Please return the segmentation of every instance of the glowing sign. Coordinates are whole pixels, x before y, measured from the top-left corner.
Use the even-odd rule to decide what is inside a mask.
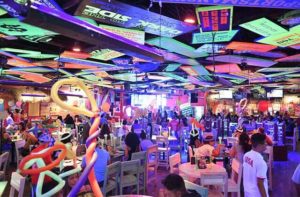
[[[283,28],[269,20],[265,18],[261,18],[256,20],[255,20],[242,24],[240,24],[240,26],[253,32],[263,36],[266,37],[273,35],[289,32],[287,30]]]
[[[192,76],[205,75],[209,75],[210,73],[202,66],[181,66],[180,68],[190,75]]]
[[[18,37],[20,38],[27,41],[35,43],[41,42],[45,42],[46,43],[51,41],[52,40],[52,36],[44,35],[46,36],[32,35],[24,35],[26,36],[22,36]]]
[[[194,33],[193,35],[192,44],[210,43],[212,43],[213,41],[213,33],[214,35],[214,42],[226,42],[230,41],[236,34],[239,31],[237,30],[233,30],[231,31],[226,31],[212,32]]]
[[[168,64],[168,65],[165,69],[166,72],[170,72],[174,71],[182,65],[180,64],[172,63],[174,64]]]
[[[66,51],[64,51],[61,55],[61,57],[68,57],[75,58],[86,59],[90,57],[92,55],[87,53],[82,52]]]
[[[214,48],[214,52],[216,53],[220,52],[221,49],[225,49],[225,46],[227,45],[221,44],[205,44],[203,45],[197,49],[195,50],[198,52],[209,53],[213,53],[213,46]]]
[[[91,57],[92,59],[96,59],[106,61],[116,58],[123,56],[124,54],[117,51],[112,50],[108,49],[102,49],[100,50],[96,50],[92,52],[91,53],[92,56]]]
[[[99,27],[106,30],[110,32],[121,36],[138,43],[140,44],[144,44],[145,42],[145,32],[141,31],[128,29],[124,28],[115,27],[113,26],[104,25],[100,24]]]
[[[0,21],[0,32],[6,34],[6,35],[15,36],[34,35],[40,35],[38,36],[49,35],[55,35],[56,33],[46,30],[33,26],[21,22],[16,18],[1,18]]]
[[[32,58],[35,59],[51,59],[56,58],[59,56],[55,54],[38,54],[34,53],[32,54],[19,54],[20,57]]]
[[[192,47],[176,40],[172,38],[162,37],[158,37],[145,41],[149,44],[157,46],[165,49],[171,52],[174,52],[183,55],[188,56],[186,57],[196,58],[208,56],[208,54],[199,52],[195,52],[195,48]]]
[[[226,73],[235,72],[239,72],[241,71],[240,67],[236,64],[221,64],[223,65],[218,65],[212,66],[214,65],[205,66],[205,68],[211,71],[213,71],[219,73]]]
[[[198,27],[190,24],[189,24],[155,13],[123,3],[115,1],[112,3],[105,0],[83,0],[76,12],[75,15],[79,15],[93,19],[101,22],[123,27],[130,28],[134,28],[143,30],[148,33],[169,37],[172,37],[195,30]]]
[[[259,40],[257,42],[273,45],[278,46],[284,47],[297,44],[300,43],[300,32],[292,31],[289,32],[277,35],[270,36]]]
[[[155,2],[170,3],[176,3],[185,4],[183,3],[190,4],[195,4],[214,5],[229,5],[246,7],[250,7],[269,8],[277,8],[296,9],[300,9],[300,2],[297,0],[263,0],[247,1],[243,1],[235,0],[237,1],[221,0],[151,0]]]
[[[209,7],[198,7],[196,10],[196,16],[197,14],[198,21],[201,26],[200,31],[202,32],[223,31],[227,31],[232,29],[233,6],[225,6],[227,7],[219,6],[211,6]]]
[[[250,50],[255,51],[266,52],[274,49],[278,47],[275,46],[262,44],[251,43],[245,42],[239,42],[233,41],[235,42],[232,42],[228,45],[227,45],[226,49],[243,50]]]
[[[25,53],[30,54],[28,53],[33,54],[41,54],[41,52],[39,51],[26,50],[22,49],[10,48],[1,48],[1,50],[9,52],[19,53],[23,53],[23,54]]]

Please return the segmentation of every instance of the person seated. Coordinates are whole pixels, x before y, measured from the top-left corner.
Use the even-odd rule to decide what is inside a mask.
[[[231,158],[235,158],[240,162],[242,163],[243,161],[243,157],[245,153],[251,150],[250,139],[249,135],[245,132],[242,132],[239,137],[238,144],[236,144],[230,149],[229,156],[230,154]]]
[[[21,152],[21,153],[23,157],[29,154],[32,147],[33,147],[38,144],[38,139],[32,134],[27,131],[29,130],[25,130],[20,133],[21,137],[21,138],[25,140],[25,144],[22,151]]]
[[[195,191],[196,190],[189,191],[186,189],[184,180],[183,179],[180,175],[174,174],[168,174],[162,181],[162,183],[164,187],[163,189],[160,189],[159,193],[159,197],[200,197],[202,196]]]
[[[99,136],[101,139],[105,139],[105,135],[107,135],[107,140],[111,139],[110,138],[110,134],[111,132],[109,127],[108,124],[103,124],[101,128],[101,130]]]
[[[142,128],[141,125],[140,125],[138,120],[136,118],[133,125],[132,123],[132,126],[134,130],[141,129]]]
[[[10,136],[9,133],[6,132],[6,129],[3,128],[2,133],[2,142],[1,151],[4,152],[10,152],[12,147],[12,141]]]
[[[98,183],[100,187],[103,187],[106,170],[107,169],[106,167],[109,163],[110,165],[110,156],[108,152],[104,149],[103,149],[98,146],[95,149],[95,150],[97,154],[97,158],[94,167],[95,175]],[[86,167],[86,156],[84,156],[82,160],[82,162],[81,167],[84,168]]]
[[[129,132],[125,138],[126,149],[125,150],[125,156],[129,157],[128,158],[128,161],[132,159],[131,158],[132,153],[137,152],[141,151],[140,150],[140,143],[138,135],[135,132],[134,134],[134,129],[132,126],[131,131],[132,132]]]
[[[204,145],[200,146],[199,148],[195,149],[195,156],[198,157],[212,157],[210,156],[216,157],[220,155],[221,149],[223,145],[222,144],[218,144],[216,148],[214,148],[214,140],[212,135],[208,135],[202,140],[204,141]]]
[[[238,138],[241,134],[242,132],[246,132],[246,129],[241,126],[240,126],[237,128],[236,129],[232,135],[232,137],[237,137]]]
[[[76,154],[72,149],[72,144],[71,142],[72,138],[72,134],[70,133],[65,133],[61,136],[61,140],[60,142],[58,141],[55,142],[55,145],[65,145],[66,147],[66,151],[67,149],[66,155],[64,159],[67,160],[73,160],[74,168],[78,167],[77,166],[77,162],[76,164],[77,161]]]
[[[118,137],[122,137],[122,138],[128,134],[129,132],[129,130],[127,125],[127,121],[125,118],[122,122],[122,126],[118,131],[117,137],[118,135]]]
[[[74,173],[76,174],[72,174],[64,178],[66,183],[64,187],[56,196],[57,197],[63,197],[68,196],[68,195],[73,187],[75,186],[79,179],[80,175],[80,173]],[[84,184],[80,189],[77,195],[77,197],[90,197],[94,196],[93,193],[91,186],[88,184]],[[64,173],[76,169],[72,166],[66,166],[61,173]]]
[[[148,147],[152,146],[153,144],[151,140],[147,139],[146,138],[146,134],[144,130],[143,129],[140,135],[141,141],[140,145],[141,147],[141,151],[147,151]]]

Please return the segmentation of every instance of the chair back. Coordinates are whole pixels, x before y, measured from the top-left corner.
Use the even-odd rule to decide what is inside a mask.
[[[155,162],[157,165],[158,159],[158,147],[157,145],[153,145],[149,147],[148,148],[146,152],[147,152],[147,161],[148,159],[147,166],[150,162],[151,163]]]
[[[167,137],[161,136],[157,136],[156,139],[156,145],[157,143],[158,147],[162,147],[167,148],[169,147],[169,141]]]
[[[181,163],[181,158],[180,153],[177,153],[169,157],[170,169],[170,173],[175,173],[176,171],[177,168],[178,170],[178,165],[182,164]]]
[[[237,159],[233,159],[232,164],[232,172],[231,177],[232,181],[236,183],[238,186],[239,189],[240,187],[242,175],[242,170],[243,168],[241,164]]]
[[[199,185],[186,180],[184,180],[186,189],[189,190],[195,190],[199,195],[200,193],[201,197],[208,197],[208,189],[204,187]]]
[[[20,154],[19,149],[23,148],[24,147],[26,142],[24,141],[26,140],[20,140],[15,142],[16,157],[17,162],[17,166],[19,166],[19,163],[22,158],[22,156]]]
[[[1,154],[0,159],[0,169],[2,172],[3,170],[5,174],[7,166],[7,165],[9,158],[9,152],[3,152],[5,153]]]
[[[13,172],[11,178],[10,184],[11,186],[10,193],[9,197],[14,197],[15,190],[16,191],[18,191],[18,197],[22,197],[24,196],[24,192],[25,182],[26,178],[22,176],[18,173],[17,172]]]
[[[140,162],[140,173],[142,169],[144,170],[146,169],[147,159],[147,152],[145,151],[140,151],[142,152],[138,152],[132,153],[131,160],[139,160]]]
[[[119,183],[120,183],[121,167],[121,163],[122,162],[118,161],[107,166],[106,169],[104,183],[103,187],[101,188],[104,195],[105,197],[106,195],[106,194],[114,189],[116,190],[116,193],[118,193]]]
[[[201,178],[200,178],[202,187],[203,186],[208,185],[213,185],[224,186],[224,196],[227,197],[228,195],[228,179],[227,174],[226,172],[222,173],[207,173],[203,172],[202,174],[201,172]]]
[[[131,161],[127,161],[121,162],[121,170],[120,189],[120,194],[123,194],[123,188],[125,187],[132,186],[136,186],[137,190],[136,190],[138,195],[139,191],[139,169],[140,161],[138,160],[129,160]]]

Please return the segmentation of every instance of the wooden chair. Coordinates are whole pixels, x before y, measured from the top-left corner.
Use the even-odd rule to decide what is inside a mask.
[[[0,159],[0,178],[1,180],[5,180],[5,177],[7,165],[9,158],[9,152],[3,152],[5,153],[1,154]]]
[[[175,173],[179,174],[178,164],[179,166],[181,163],[181,158],[180,153],[175,153],[177,154],[172,155],[169,157],[170,169],[170,173]]]
[[[140,181],[139,179],[140,184],[140,188],[138,189],[143,189],[143,194],[145,194],[146,190],[146,175],[147,159],[147,152],[145,151],[140,151],[142,152],[138,152],[132,153],[131,161],[132,160],[139,160],[140,162],[139,170],[140,176]]]
[[[267,163],[268,169],[268,178],[269,190],[272,191],[272,175],[273,159],[273,146],[267,146],[265,152],[264,150],[264,155],[267,155],[267,158],[265,158]]]
[[[200,193],[201,197],[208,197],[208,189],[204,187],[199,185],[186,180],[184,180],[186,189],[189,190],[195,190],[199,195]]]
[[[139,171],[140,161],[138,160],[130,160],[132,161],[127,161],[121,162],[121,176],[119,188],[121,196],[123,193],[123,188],[131,186],[136,186],[136,190],[138,195],[139,193]]]
[[[119,187],[121,172],[121,162],[118,161],[111,164],[106,167],[106,171],[105,175],[104,184],[102,188],[102,192],[104,196],[107,196],[107,193],[114,191],[114,195],[118,195],[119,193]]]
[[[220,187],[224,188],[224,197],[227,197],[228,195],[228,179],[227,174],[226,172],[222,173],[207,173],[203,172],[202,174],[201,172],[201,179],[200,177],[201,185],[203,186],[207,186],[211,185],[216,186],[222,186]]]
[[[22,176],[18,173],[17,172],[13,172],[11,178],[10,184],[11,186],[10,193],[9,197],[14,197],[15,191],[18,191],[18,197],[22,197],[24,196],[24,192],[25,182],[26,178]]]
[[[147,162],[146,177],[147,185],[153,181],[155,181],[155,185],[157,181],[157,177],[158,159],[158,147],[157,145],[153,145],[153,146],[148,147],[147,152]]]
[[[293,147],[293,151],[296,151],[296,146],[297,140],[296,136],[297,132],[297,128],[294,128],[293,135],[294,136],[286,136],[285,139],[285,145],[288,145]]]
[[[158,146],[158,151],[159,155],[158,162],[158,166],[163,166],[167,168],[168,170],[169,166],[169,159],[170,151],[169,142],[167,138],[165,137],[159,136],[158,135],[156,139],[156,143]]]
[[[19,166],[20,162],[22,159],[23,158],[19,151],[19,149],[23,148],[26,142],[24,141],[26,140],[20,140],[15,142],[16,157],[17,166]]]
[[[232,164],[232,172],[231,177],[228,181],[228,192],[232,193],[235,192],[237,193],[237,197],[239,197],[241,196],[240,192],[240,188],[242,176],[242,172],[243,168],[242,164],[236,159],[233,159]],[[224,187],[223,190],[224,192]]]

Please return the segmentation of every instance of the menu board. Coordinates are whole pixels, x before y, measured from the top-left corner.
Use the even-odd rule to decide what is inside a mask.
[[[188,107],[181,109],[182,116],[183,114],[185,117],[189,117],[190,115],[194,116],[194,112],[193,107],[189,106],[191,107]]]

